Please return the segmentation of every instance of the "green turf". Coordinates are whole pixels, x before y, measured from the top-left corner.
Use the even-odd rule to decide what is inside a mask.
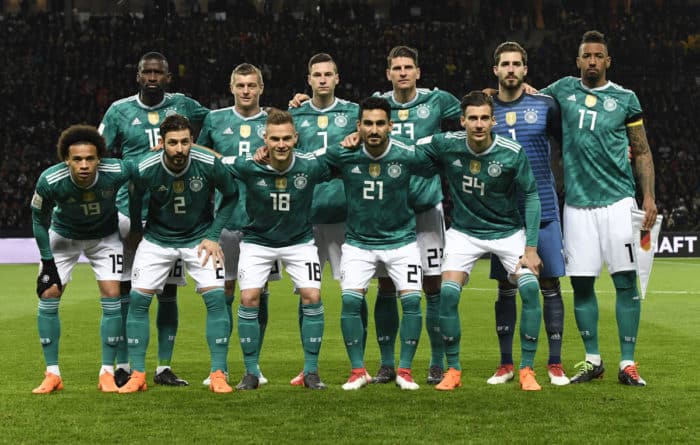
[[[44,366],[36,329],[35,265],[0,266],[2,281],[0,293],[0,443],[386,443],[610,443],[695,443],[698,435],[700,388],[694,374],[697,345],[697,323],[700,310],[700,261],[687,259],[657,259],[643,310],[636,361],[649,386],[645,388],[628,388],[617,383],[618,350],[612,287],[607,275],[597,282],[600,307],[601,350],[608,371],[604,379],[587,384],[555,388],[546,382],[547,347],[544,334],[535,365],[543,391],[535,393],[520,392],[517,382],[493,387],[484,383],[498,363],[498,348],[493,326],[493,283],[486,279],[488,264],[480,261],[461,300],[463,387],[445,394],[423,384],[416,392],[403,392],[392,385],[371,386],[357,392],[344,392],[340,387],[350,373],[339,327],[340,298],[337,284],[327,278],[323,291],[326,313],[326,333],[320,359],[320,373],[330,388],[321,393],[290,386],[287,382],[302,368],[302,360],[297,323],[297,301],[288,278],[271,286],[270,320],[260,365],[271,383],[257,391],[215,396],[199,383],[208,373],[208,353],[204,336],[204,304],[189,286],[180,295],[180,324],[173,366],[178,375],[191,381],[188,388],[149,387],[148,392],[131,395],[101,394],[96,389],[100,358],[98,322],[100,311],[96,286],[89,267],[79,266],[59,308],[62,321],[61,364],[65,390],[48,396],[31,395],[31,389],[40,383]],[[575,329],[569,280],[563,280],[566,320],[563,353],[565,367],[571,375],[574,364],[583,358],[583,347]],[[430,347],[424,332],[413,369],[419,384],[425,381]],[[241,351],[234,339],[228,356],[233,381],[242,375]],[[378,353],[371,324],[367,358],[370,374],[378,368]],[[147,362],[149,383],[155,366],[155,334],[153,329]]]

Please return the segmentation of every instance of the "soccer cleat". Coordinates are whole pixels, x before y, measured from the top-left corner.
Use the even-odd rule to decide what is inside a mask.
[[[146,376],[145,372],[141,372],[134,370],[131,374],[130,378],[125,385],[118,389],[118,393],[122,394],[129,393],[135,393],[139,391],[147,391]]]
[[[98,388],[101,391],[107,393],[114,393],[118,392],[119,388],[116,384],[114,376],[108,372],[104,372],[99,375]]]
[[[358,369],[353,369],[351,375],[346,383],[342,385],[342,390],[357,390],[364,387],[368,385],[367,375],[367,371],[363,368],[356,368]]]
[[[444,371],[442,367],[438,365],[432,365],[429,369],[427,380],[427,384],[432,385],[436,385],[440,383],[443,379],[444,375]]]
[[[393,367],[388,365],[382,365],[378,371],[374,378],[367,379],[372,383],[377,384],[385,384],[396,380],[396,373]]]
[[[302,370],[299,374],[292,379],[290,381],[290,385],[295,386],[303,386],[304,384],[304,371]]]
[[[262,373],[258,367],[258,371],[260,371],[260,373],[258,377],[259,385],[259,386],[266,385],[269,381]]]
[[[117,387],[121,387],[125,385],[129,379],[131,374],[125,369],[121,368],[117,368],[115,372],[114,377],[115,383]]]
[[[415,390],[419,389],[419,386],[413,379],[410,368],[400,368],[397,370],[397,374],[395,382],[397,386],[404,390]]]
[[[550,379],[550,383],[557,386],[564,386],[570,383],[569,379],[566,375],[560,362],[557,364],[550,364],[546,367],[548,367],[548,374]]]
[[[514,368],[512,364],[500,364],[495,373],[487,380],[487,383],[493,385],[506,383],[514,378]]]
[[[177,377],[170,368],[167,368],[154,376],[154,383],[162,385],[171,386],[188,386],[188,381],[184,380]]]
[[[39,386],[33,389],[32,392],[34,394],[48,394],[63,389],[63,385],[61,377],[55,374],[49,372],[45,372],[45,377]]]
[[[575,367],[577,369],[577,373],[570,379],[570,384],[575,384],[587,382],[597,378],[598,380],[603,378],[605,369],[604,368],[602,360],[600,365],[595,365],[588,361],[583,361],[576,364]]]
[[[327,388],[326,384],[322,382],[317,372],[310,372],[305,375],[303,381],[303,385],[307,388],[314,390],[322,390]]]
[[[211,383],[211,373],[207,378],[202,381],[202,384],[205,386],[209,386]],[[228,378],[229,376],[227,371],[223,371],[225,375],[226,379],[226,382],[228,382]]]
[[[259,378],[252,374],[245,374],[240,383],[236,387],[236,389],[241,390],[253,390],[259,388]]]
[[[535,378],[535,372],[531,367],[527,366],[519,370],[519,376],[521,389],[525,391],[538,391],[542,389],[538,383]]]
[[[641,378],[638,373],[636,363],[628,366],[618,372],[618,379],[621,384],[632,386],[646,386],[645,380]]]
[[[435,386],[435,389],[445,391],[453,390],[456,388],[461,386],[461,371],[457,370],[453,368],[449,368],[447,372],[445,373],[441,382]]]
[[[220,370],[215,370],[217,371],[211,373],[209,377],[210,382],[209,387],[210,391],[217,393],[229,393],[233,392],[233,388],[227,383],[228,376],[225,372]]]

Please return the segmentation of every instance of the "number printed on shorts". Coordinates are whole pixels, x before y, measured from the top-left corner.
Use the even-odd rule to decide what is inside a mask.
[[[414,284],[419,283],[419,279],[422,273],[422,267],[419,265],[408,265],[407,282],[410,283]]]
[[[429,267],[433,268],[435,267],[439,267],[441,263],[443,256],[443,248],[434,248],[432,249],[427,249],[428,254],[427,258]]]
[[[321,280],[321,270],[320,265],[319,263],[311,262],[306,262],[305,264],[307,267],[309,280],[312,281],[316,281],[320,282]]]
[[[182,260],[178,258],[174,264],[169,273],[168,277],[182,277],[183,275],[183,271]]]
[[[110,254],[109,256],[111,260],[112,264],[112,273],[122,273],[123,271],[123,255],[121,254]]]

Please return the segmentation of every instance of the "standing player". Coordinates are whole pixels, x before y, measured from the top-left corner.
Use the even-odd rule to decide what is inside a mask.
[[[368,382],[364,361],[363,330],[360,311],[367,287],[379,263],[383,264],[399,292],[403,314],[400,325],[401,346],[399,366],[395,381],[401,389],[416,390],[420,386],[413,380],[411,368],[422,326],[420,300],[422,273],[415,229],[415,216],[408,203],[410,177],[414,174],[435,175],[435,170],[419,170],[418,159],[413,146],[406,145],[390,137],[392,126],[390,105],[384,98],[372,97],[361,101],[357,127],[362,145],[356,150],[349,150],[337,145],[329,147],[323,157],[329,164],[339,170],[344,183],[348,206],[346,241],[342,246],[341,265],[342,308],[341,315],[342,332],[352,369],[351,377],[342,387],[346,390],[355,390],[366,386]]]
[[[194,124],[200,124],[209,110],[194,100],[178,93],[166,93],[165,90],[171,79],[168,63],[162,53],[150,52],[143,55],[139,61],[136,81],[139,87],[138,94],[124,98],[113,103],[105,114],[99,128],[106,141],[108,150],[121,152],[122,159],[138,159],[149,151],[150,147],[156,146],[159,139],[159,126],[166,117],[176,113],[186,116]],[[185,285],[184,272],[180,263],[178,263],[163,290],[158,296],[159,301],[157,318],[158,338],[158,366],[153,380],[158,384],[180,386],[187,385],[186,381],[178,378],[171,370],[171,362],[178,322],[178,312],[176,299],[177,285]],[[122,314],[125,321],[128,310],[131,269],[134,253],[128,246],[124,247],[124,279],[121,286],[122,304]],[[128,198],[126,186],[119,190],[118,198],[120,230],[123,239],[129,231]],[[116,382],[119,386],[123,385],[129,377],[130,368],[127,359],[126,344],[117,354]],[[143,208],[143,218],[147,216]]]
[[[561,124],[559,108],[555,100],[548,96],[523,93],[523,81],[527,71],[527,53],[517,42],[504,42],[497,47],[494,53],[494,73],[499,81],[498,94],[494,99],[494,113],[497,125],[492,128],[494,133],[517,141],[525,150],[535,177],[542,210],[537,253],[544,264],[539,276],[539,283],[543,297],[543,316],[549,344],[548,374],[552,384],[565,385],[569,383],[561,364],[561,350],[564,316],[564,312],[559,279],[565,272],[558,202],[553,174],[550,165],[550,137],[561,143]],[[513,379],[513,362],[512,349],[516,318],[516,298],[517,287],[507,279],[507,274],[497,257],[491,255],[491,278],[498,280],[498,298],[495,304],[496,327],[501,355],[501,362],[494,375],[486,381],[490,384],[501,384]],[[524,210],[521,205],[520,212],[524,217]]]
[[[525,150],[513,140],[492,134],[492,129],[495,124],[492,99],[482,92],[471,92],[462,99],[463,116],[460,122],[467,132],[444,133],[419,140],[415,151],[432,159],[445,175],[454,204],[453,224],[446,234],[446,245],[443,263],[440,315],[440,329],[444,340],[449,369],[435,389],[452,390],[461,386],[461,366],[459,361],[461,330],[458,306],[462,288],[467,281],[474,263],[485,253],[496,255],[512,280],[517,283],[523,304],[520,325],[521,350],[520,381],[522,390],[540,390],[533,369],[542,315],[539,300],[539,286],[536,276],[542,264],[537,252],[538,235],[541,209],[536,184]],[[524,198],[524,222],[518,209],[519,196]]]
[[[225,307],[223,264],[223,253],[218,243],[220,233],[235,206],[236,188],[219,160],[209,152],[192,145],[192,128],[188,119],[180,115],[166,117],[160,127],[164,149],[145,157],[139,164],[137,177],[134,181],[134,193],[130,193],[130,213],[132,232],[140,228],[140,213],[144,191],[151,191],[148,206],[149,212],[143,241],[139,244],[133,266],[131,300],[127,324],[127,337],[130,361],[134,369],[128,382],[118,390],[121,394],[146,390],[145,357],[149,339],[149,307],[154,294],[161,290],[173,265],[180,259],[196,283],[196,289],[202,296],[207,309],[206,336],[211,356],[210,390],[219,393],[231,392],[232,388],[227,384],[225,374],[230,326]],[[222,193],[222,203],[214,219],[210,197],[215,188]]]
[[[438,89],[430,90],[416,87],[421,74],[416,50],[407,46],[397,46],[392,49],[387,58],[386,78],[392,82],[392,90],[380,95],[391,104],[392,134],[414,140],[440,132],[442,122],[446,120],[458,121],[461,112],[459,99],[447,92]],[[444,243],[444,216],[441,202],[443,198],[439,176],[429,178],[414,177],[411,181],[411,193],[409,201],[416,214],[416,229],[424,276],[423,287],[426,297],[426,326],[431,346],[431,359],[427,382],[434,385],[442,380],[444,369],[444,346],[439,330],[440,269]],[[394,348],[398,326],[398,310],[396,302],[396,293],[391,280],[385,277],[380,277],[374,316],[381,355],[381,367],[373,381],[379,383],[386,383],[394,379]]]
[[[300,329],[304,354],[303,386],[313,389],[326,389],[318,374],[318,360],[324,329],[324,311],[320,296],[321,270],[310,221],[311,204],[315,184],[330,178],[329,168],[310,154],[296,154],[294,148],[298,140],[291,113],[273,109],[269,114],[265,128],[265,145],[269,153],[269,165],[258,164],[250,157],[226,157],[221,160],[228,170],[239,180],[244,182],[248,191],[245,204],[250,221],[243,229],[239,267],[241,298],[238,314],[239,336],[247,373],[236,389],[245,390],[256,389],[259,384],[259,342],[261,337],[258,316],[260,295],[272,268],[280,260],[290,275],[301,298],[303,319]]]
[[[259,99],[263,92],[264,86],[262,75],[258,67],[244,62],[235,67],[230,77],[230,88],[234,98],[234,106],[212,111],[205,118],[197,143],[210,148],[224,156],[246,156],[264,144],[263,138],[267,113],[260,108]],[[225,286],[227,311],[233,328],[232,304],[233,304],[240,252],[241,230],[249,221],[245,208],[246,186],[238,180],[239,200],[233,213],[222,233],[220,242],[225,255]],[[269,293],[266,285],[261,296],[259,313],[260,337],[259,345],[261,349],[268,318],[268,303]],[[277,263],[273,269],[272,279],[280,279]],[[260,373],[259,384],[264,385],[269,381]],[[205,379],[202,384],[209,385],[209,380]],[[221,196],[217,194],[217,207]]]
[[[642,228],[650,231],[657,214],[654,191],[654,165],[643,123],[641,106],[635,93],[607,80],[606,73],[611,63],[605,36],[597,31],[589,31],[583,34],[576,61],[581,77],[564,77],[541,91],[557,99],[561,108],[563,131],[563,153],[565,186],[564,237],[567,275],[571,277],[577,326],[581,334],[586,352],[585,360],[577,365],[578,373],[570,379],[573,384],[603,377],[604,369],[598,345],[598,304],[593,285],[603,263],[607,264],[616,292],[616,314],[621,354],[618,378],[623,385],[645,386],[646,382],[640,377],[634,359],[641,309],[637,281],[630,210],[635,208],[635,182],[628,156],[628,146],[632,151],[643,198],[642,208],[646,212]]]
[[[99,290],[102,315],[100,326],[102,345],[102,366],[100,370],[98,388],[104,392],[114,392],[118,390],[114,380],[114,363],[118,343],[123,341],[119,283],[121,279],[122,245],[119,238],[117,212],[115,200],[117,190],[130,179],[134,172],[132,164],[118,160],[104,158],[106,151],[105,141],[93,126],[75,125],[62,132],[57,145],[58,157],[62,162],[45,170],[38,180],[35,193],[31,202],[34,236],[41,254],[41,269],[37,282],[39,335],[47,367],[43,383],[31,392],[38,394],[46,394],[63,388],[58,362],[59,343],[61,331],[58,308],[62,294],[71,278],[71,273],[82,252],[88,258],[95,273]]]
[[[299,141],[297,150],[314,150],[338,144],[349,134],[356,130],[352,122],[358,114],[359,108],[356,103],[337,98],[334,93],[339,81],[338,67],[332,57],[325,53],[317,53],[309,59],[307,81],[312,90],[312,98],[295,108],[296,102],[290,103],[290,112],[294,119]],[[321,183],[315,186],[311,214],[311,221],[314,226],[314,237],[322,272],[328,260],[335,280],[340,280],[340,269],[341,247],[345,238],[346,201],[343,183],[339,177],[327,182]],[[302,385],[304,376],[303,370],[289,382],[293,385]],[[366,300],[363,300],[362,315],[366,338],[367,316]],[[302,323],[303,315],[300,304],[300,323]]]

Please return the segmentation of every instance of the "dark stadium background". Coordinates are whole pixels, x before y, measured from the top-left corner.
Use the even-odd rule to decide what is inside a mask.
[[[607,78],[637,92],[645,112],[645,123],[656,166],[657,204],[667,232],[696,232],[700,230],[700,192],[698,151],[700,103],[700,29],[697,22],[700,11],[700,0],[659,1],[501,1],[458,0],[435,2],[414,0],[338,1],[128,1],[49,1],[4,0],[0,16],[0,188],[0,237],[31,237],[30,202],[36,179],[44,168],[56,162],[54,145],[61,130],[74,123],[98,124],[111,101],[136,93],[135,65],[142,54],[153,49],[167,55],[174,78],[169,90],[186,93],[213,110],[233,104],[227,83],[233,66],[245,61],[261,67],[266,85],[261,105],[284,108],[294,92],[308,91],[305,80],[307,59],[316,52],[329,52],[338,62],[341,80],[336,96],[356,101],[378,90],[392,88],[385,76],[386,54],[394,45],[407,44],[419,49],[422,74],[418,87],[446,89],[459,97],[470,90],[496,85],[492,71],[492,51],[501,40],[517,40],[529,50],[529,83],[541,87],[564,75],[578,75],[574,60],[581,33],[594,28],[607,34],[613,63]]]

